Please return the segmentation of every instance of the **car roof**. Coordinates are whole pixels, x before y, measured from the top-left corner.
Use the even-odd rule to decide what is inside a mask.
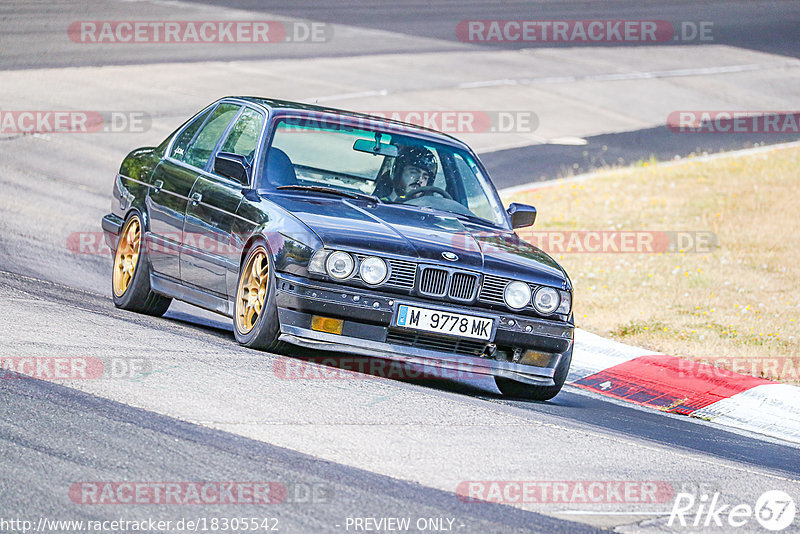
[[[270,111],[295,112],[290,114],[312,117],[318,117],[326,115],[336,115],[349,118],[355,122],[368,123],[378,127],[382,124],[389,125],[390,129],[400,133],[419,137],[469,150],[468,146],[460,140],[447,134],[431,129],[409,123],[352,111],[286,100],[247,96],[230,96],[219,100],[236,99],[252,103],[260,106]]]

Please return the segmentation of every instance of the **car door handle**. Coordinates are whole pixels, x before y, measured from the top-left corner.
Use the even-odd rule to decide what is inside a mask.
[[[190,196],[191,201],[192,199],[192,204],[193,206],[197,206],[199,202],[201,202],[202,198],[202,194],[198,193],[192,193]]]
[[[154,181],[154,193],[159,193],[162,188],[164,184],[163,180],[159,180],[161,179]]]

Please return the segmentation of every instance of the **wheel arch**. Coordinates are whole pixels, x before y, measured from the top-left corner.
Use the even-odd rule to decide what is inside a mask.
[[[264,224],[255,229],[245,241],[240,258],[239,269],[244,259],[255,241],[259,239],[266,243],[267,250],[271,257],[274,266],[277,271],[284,271],[300,264],[307,263],[315,251],[322,247],[322,241],[314,234],[308,233],[304,236],[294,237],[288,233],[269,228]],[[311,245],[305,241],[312,241]],[[309,235],[313,239],[308,239]]]
[[[138,214],[143,226],[143,230],[149,230],[149,216],[146,209],[146,206],[140,205],[140,203],[135,203],[137,204],[132,205],[126,210],[124,214],[123,221],[127,222],[131,215],[135,213]]]
[[[240,271],[242,269],[244,262],[250,250],[256,242],[261,241],[265,244],[266,249],[275,266],[277,260],[272,245],[262,231],[256,231],[247,240],[244,245],[240,256],[239,267]]]

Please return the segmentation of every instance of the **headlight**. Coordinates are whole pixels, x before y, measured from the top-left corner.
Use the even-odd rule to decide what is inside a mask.
[[[518,281],[513,281],[506,286],[504,292],[504,301],[508,307],[517,310],[521,309],[528,305],[531,299],[531,291],[528,284]]]
[[[359,271],[361,279],[366,283],[372,285],[376,285],[381,283],[386,279],[388,272],[387,264],[383,259],[376,257],[369,257],[360,262],[360,267]]]
[[[556,312],[556,313],[564,315],[568,315],[571,310],[571,296],[569,292],[563,291],[559,291],[561,298],[561,302]]]
[[[328,274],[333,278],[341,280],[349,277],[353,273],[355,262],[352,256],[346,252],[336,251],[329,255],[326,261],[326,269]]]
[[[541,287],[534,293],[533,304],[535,309],[540,313],[544,315],[552,314],[560,305],[560,298],[557,290],[549,287]]]

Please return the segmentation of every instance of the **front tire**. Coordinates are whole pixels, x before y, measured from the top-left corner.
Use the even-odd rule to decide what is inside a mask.
[[[278,340],[280,331],[275,294],[275,283],[274,266],[270,254],[263,241],[257,241],[249,250],[240,270],[234,309],[233,323],[236,340],[245,347],[274,352],[281,351],[286,345]]]
[[[552,399],[560,392],[566,380],[571,362],[573,348],[571,347],[568,351],[562,355],[553,378],[556,385],[550,386],[537,386],[501,377],[495,377],[495,383],[502,394],[506,396],[530,400],[545,401]]]
[[[146,256],[146,248],[141,247],[142,242],[143,226],[141,216],[134,211],[127,219],[120,236],[114,258],[112,276],[112,295],[115,306],[122,309],[154,316],[162,316],[170,306],[172,299],[159,295],[152,291],[150,284],[150,274],[149,263]]]

